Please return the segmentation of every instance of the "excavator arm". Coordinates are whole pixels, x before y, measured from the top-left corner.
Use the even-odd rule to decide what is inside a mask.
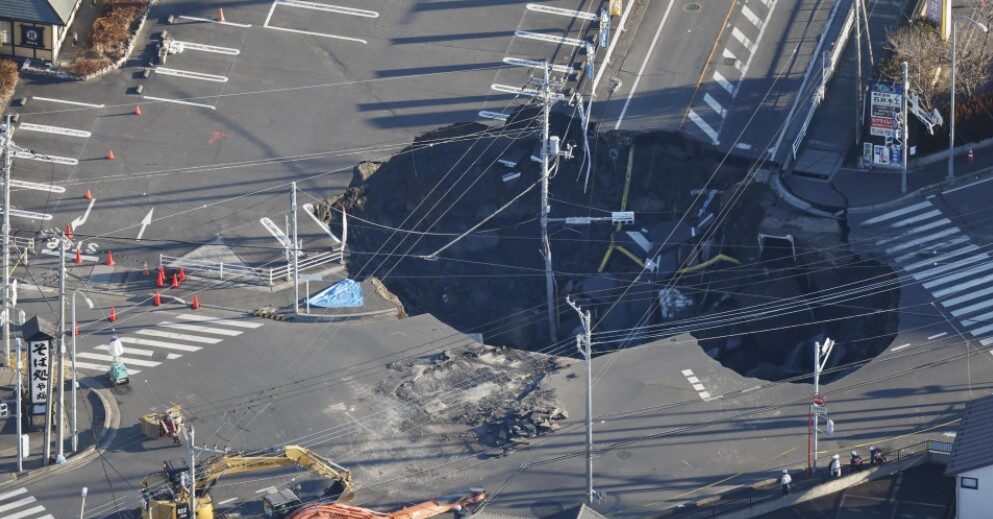
[[[272,454],[262,455],[223,454],[205,466],[202,475],[196,484],[199,491],[209,491],[219,478],[226,475],[231,475],[249,472],[255,472],[291,466],[298,466],[309,470],[325,478],[336,482],[341,489],[343,495],[349,493],[352,486],[352,477],[349,470],[336,463],[305,448],[297,445],[288,445]]]

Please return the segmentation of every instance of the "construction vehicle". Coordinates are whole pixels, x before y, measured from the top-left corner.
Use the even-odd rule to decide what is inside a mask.
[[[337,499],[347,499],[351,496],[352,478],[349,470],[303,447],[295,445],[288,445],[270,452],[252,455],[241,453],[223,453],[207,459],[197,467],[195,481],[193,485],[196,498],[196,519],[215,519],[214,505],[210,495],[211,488],[223,476],[271,470],[295,466],[307,469],[333,482],[323,493],[326,498]],[[184,459],[178,462],[165,462],[163,471],[147,476],[142,482],[142,498],[141,519],[182,519],[189,516],[190,494],[190,470]],[[275,514],[287,515],[300,504],[298,499],[296,503],[282,503]]]
[[[168,408],[163,412],[154,412],[143,415],[140,420],[140,426],[144,435],[150,439],[155,440],[165,436],[173,439],[174,444],[178,445],[181,444],[180,437],[180,432],[183,426],[183,419],[181,405],[175,405]]]
[[[481,503],[486,499],[486,492],[481,489],[469,489],[468,493],[450,495],[441,497],[403,508],[399,510],[385,513],[365,508],[338,503],[317,503],[303,506],[286,516],[266,516],[276,519],[283,517],[287,519],[375,519],[379,518],[394,519],[422,519],[436,516],[451,511],[456,511],[458,517],[466,517]]]

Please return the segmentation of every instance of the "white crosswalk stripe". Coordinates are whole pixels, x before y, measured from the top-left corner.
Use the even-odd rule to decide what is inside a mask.
[[[898,266],[925,289],[941,307],[958,320],[962,329],[985,346],[993,343],[993,337],[985,336],[993,331],[993,264],[993,258],[972,242],[970,237],[928,199],[875,216],[864,221],[861,226],[866,227],[884,224],[889,236],[874,241]],[[933,257],[921,259],[921,254]]]
[[[54,519],[52,515],[47,512],[45,507],[37,502],[36,498],[28,494],[27,489],[22,487],[17,489],[0,494],[0,518],[5,519]]]
[[[194,353],[208,346],[219,344],[227,338],[236,337],[248,331],[262,327],[263,323],[246,320],[213,317],[208,315],[190,313],[170,315],[170,319],[164,320],[154,325],[138,329],[130,335],[119,337],[125,348],[121,361],[129,368],[129,373],[136,374],[141,372],[131,367],[153,368],[169,360],[179,359],[185,354]],[[97,351],[81,351],[77,353],[77,367],[81,369],[106,372],[113,357],[108,354],[110,345],[102,344],[92,348]],[[182,334],[171,330],[182,330]]]

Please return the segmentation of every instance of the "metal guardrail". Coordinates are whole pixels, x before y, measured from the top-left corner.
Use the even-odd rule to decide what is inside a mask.
[[[773,484],[768,486],[758,487],[747,487],[734,491],[727,498],[722,498],[710,505],[684,509],[678,509],[665,517],[684,519],[693,519],[714,518],[729,513],[749,508],[763,502],[781,497],[778,484]],[[891,463],[899,460],[926,454],[943,454],[947,455],[951,453],[952,443],[939,440],[926,440],[890,451],[885,451],[886,463]],[[794,491],[804,490],[822,483],[821,479],[815,477],[794,482]]]
[[[282,280],[292,280],[292,263],[288,263],[275,267],[254,267],[237,264],[189,259],[160,254],[159,265],[164,266],[182,267],[191,272],[223,280],[255,284],[267,284],[271,286]],[[303,258],[299,261],[299,271],[304,271],[336,262],[341,262],[344,254],[341,250],[317,253]]]

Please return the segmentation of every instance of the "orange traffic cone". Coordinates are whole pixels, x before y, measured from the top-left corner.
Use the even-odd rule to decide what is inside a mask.
[[[104,264],[107,266],[114,266],[115,262],[112,255],[112,251],[108,250],[106,254],[106,256]]]
[[[186,280],[186,276],[184,267],[181,266],[179,270],[178,277],[178,278],[180,282],[185,282]]]
[[[218,8],[218,12],[217,21],[221,22],[225,22],[226,21],[224,15],[223,9],[222,8]]]
[[[194,295],[192,301],[191,305],[191,309],[195,310],[199,309],[201,305],[200,304],[197,295]]]
[[[115,156],[113,151],[114,150],[110,149],[106,157],[107,160],[115,160]]]
[[[172,278],[172,282],[170,287],[174,289],[179,288],[179,284],[178,275],[175,273],[173,273]]]
[[[156,291],[153,298],[153,305],[157,307],[161,305],[161,297],[160,292]]]
[[[66,239],[73,239],[73,230],[71,226],[71,224],[67,224],[63,233]]]
[[[109,313],[108,317],[108,321],[111,322],[115,322],[117,319],[117,315],[115,307],[112,306]]]
[[[142,114],[142,112],[139,105],[136,105],[133,111],[133,115],[137,116],[141,116]]]
[[[143,265],[143,276],[148,277],[150,274],[149,267],[147,261],[145,261]]]
[[[74,263],[78,265],[83,263],[81,252],[78,246],[75,252]]]
[[[164,287],[165,279],[165,275],[164,268],[160,265],[158,272],[157,278],[156,285],[159,289]]]
[[[87,189],[87,190],[84,195],[84,199],[88,200],[92,200],[93,198],[93,194],[92,196],[91,190]]]

